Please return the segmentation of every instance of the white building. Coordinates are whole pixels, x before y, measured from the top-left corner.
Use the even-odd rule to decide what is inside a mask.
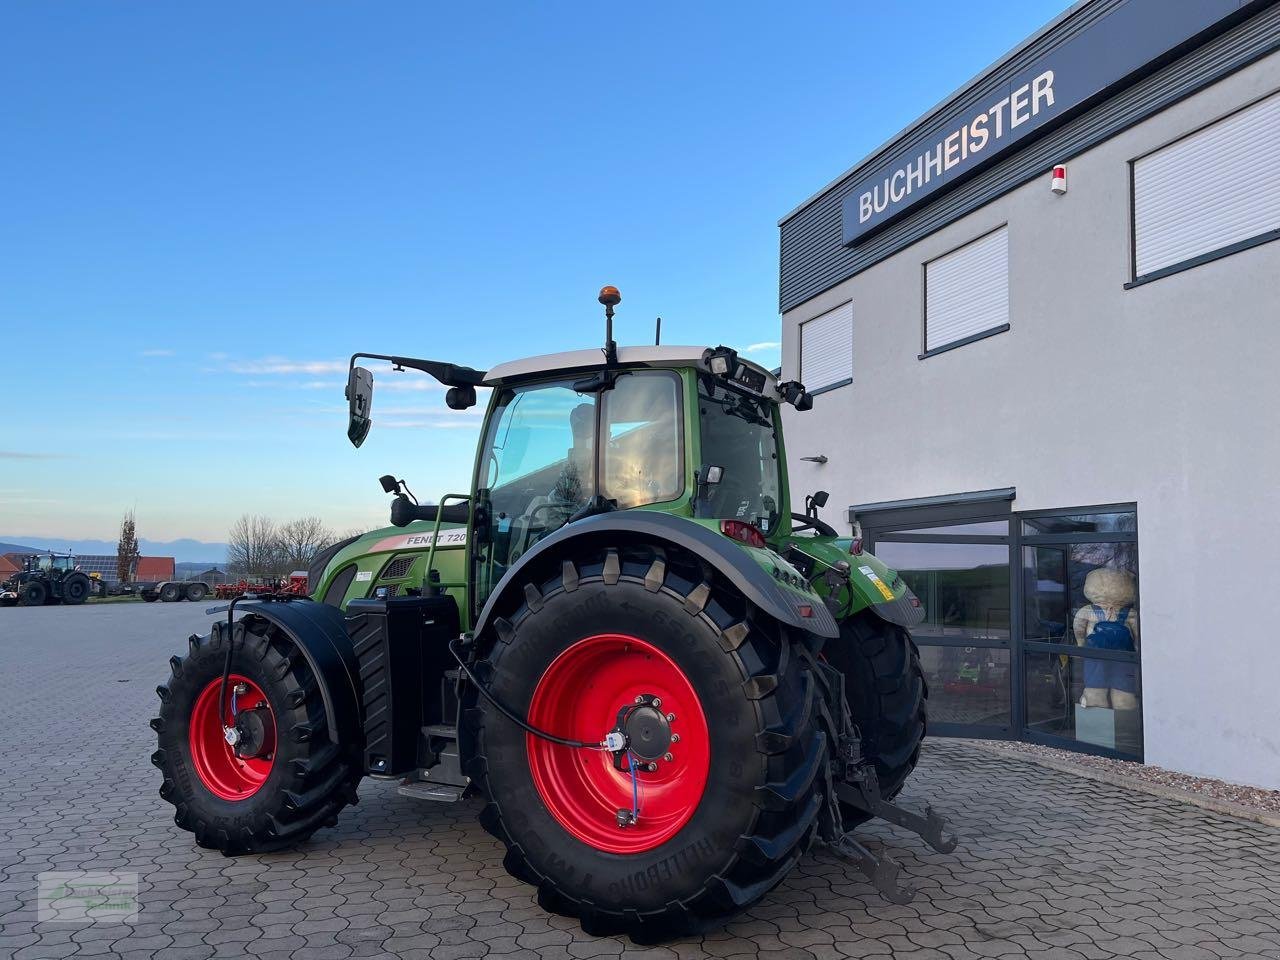
[[[1280,161],[1280,5],[1236,0],[1090,0],[1077,4],[784,218],[780,223],[784,378],[798,378],[818,394],[812,413],[787,415],[788,460],[793,491],[828,490],[878,555],[900,568],[930,609],[919,636],[931,688],[931,732],[1016,738],[1148,761],[1183,771],[1280,788],[1280,670],[1266,614],[1277,591],[1271,562],[1280,548],[1280,243]]]

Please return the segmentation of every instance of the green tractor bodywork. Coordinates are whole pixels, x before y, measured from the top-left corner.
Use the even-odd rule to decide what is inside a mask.
[[[446,522],[439,517],[371,531],[324,554],[314,566],[309,588],[314,599],[344,608],[354,599],[446,592],[456,600],[463,630],[472,630],[491,588],[497,585],[495,548],[474,538],[475,505],[499,492],[482,488],[480,462],[490,449],[482,443],[477,459],[473,489],[467,494],[446,494],[439,506],[467,506],[466,522]],[[892,623],[917,623],[919,605],[900,576],[848,537],[840,537],[810,514],[792,515],[783,440],[776,400],[770,402],[776,446],[777,496],[773,529],[761,531],[765,543],[761,548],[731,537],[724,537],[786,590],[810,601],[816,596],[840,620],[873,606]],[[663,370],[679,381],[682,448],[680,478],[675,488],[662,492],[662,499],[636,505],[634,509],[664,513],[720,535],[722,523],[734,517],[698,517],[698,490],[706,486],[701,472],[716,465],[706,462],[700,425],[699,378],[707,379],[711,374],[693,365],[684,367],[634,367],[631,372]],[[491,437],[501,409],[502,388],[495,388],[481,437]],[[521,390],[537,391],[539,379],[517,379]],[[765,370],[738,359],[761,378],[773,378]],[[544,383],[563,383],[562,369]],[[563,460],[548,464],[552,469],[563,468]],[[617,375],[625,376],[629,368],[620,365]]]

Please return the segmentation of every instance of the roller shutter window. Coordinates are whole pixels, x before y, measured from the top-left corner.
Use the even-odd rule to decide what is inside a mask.
[[[853,304],[849,302],[800,324],[800,380],[810,392],[846,385],[852,381],[853,371]]]
[[[1196,258],[1261,239],[1273,239],[1280,226],[1280,94],[1276,94],[1133,162],[1134,250],[1135,280]]]
[[[925,265],[925,353],[997,330],[1007,329],[1009,322],[1008,281],[1008,227],[1000,228],[930,262]]]

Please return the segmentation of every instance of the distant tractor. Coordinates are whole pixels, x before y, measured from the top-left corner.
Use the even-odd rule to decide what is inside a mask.
[[[0,586],[0,597],[5,605],[36,606],[60,603],[75,605],[83,604],[93,590],[89,576],[79,569],[74,555],[48,552],[25,557],[21,571]]]
[[[358,448],[370,430],[373,375],[355,362],[362,356],[433,375],[454,411],[477,404],[477,386],[491,391],[469,491],[419,506],[400,479],[387,475],[392,526],[339,542],[313,559],[307,597],[277,594],[233,600],[224,618],[171,659],[154,721],[163,797],[198,844],[232,855],[269,853],[301,843],[354,802],[363,777],[390,779],[408,797],[445,803],[476,796],[481,824],[506,847],[505,869],[536,887],[543,908],[577,918],[588,933],[627,933],[638,942],[657,941],[710,928],[765,897],[818,841],[862,870],[896,904],[910,900],[892,859],[863,845],[850,831],[875,817],[912,830],[941,853],[956,847],[940,816],[893,802],[916,765],[927,720],[927,686],[911,630],[926,613],[902,576],[818,518],[828,496],[817,490],[793,513],[783,443],[782,406],[810,410],[812,394],[723,347],[616,347],[611,331],[618,290],[605,287],[605,347],[510,362],[485,372],[444,362],[374,354],[353,356],[348,381],[348,437]]]

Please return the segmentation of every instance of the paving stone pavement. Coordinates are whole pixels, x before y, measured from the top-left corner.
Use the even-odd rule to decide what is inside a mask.
[[[0,764],[0,957],[16,960],[101,956],[179,958],[245,957],[305,959],[393,956],[442,960],[464,957],[828,958],[869,957],[951,960],[982,958],[1193,960],[1233,957],[1280,958],[1280,831],[943,741],[932,741],[905,797],[915,803],[931,802],[952,818],[963,839],[958,851],[944,857],[888,826],[862,830],[870,845],[890,850],[921,894],[907,907],[888,904],[856,873],[816,850],[763,903],[719,932],[654,948],[639,948],[621,939],[587,937],[574,922],[542,913],[528,887],[504,873],[501,847],[475,823],[475,802],[446,806],[400,797],[390,783],[364,781],[360,804],[294,852],[231,859],[197,848],[156,794],[160,777],[149,761],[155,684],[165,675],[167,658],[208,622],[200,607],[184,603],[0,610]],[[37,874],[52,870],[134,871],[140,876],[138,922],[73,925],[37,922]]]

